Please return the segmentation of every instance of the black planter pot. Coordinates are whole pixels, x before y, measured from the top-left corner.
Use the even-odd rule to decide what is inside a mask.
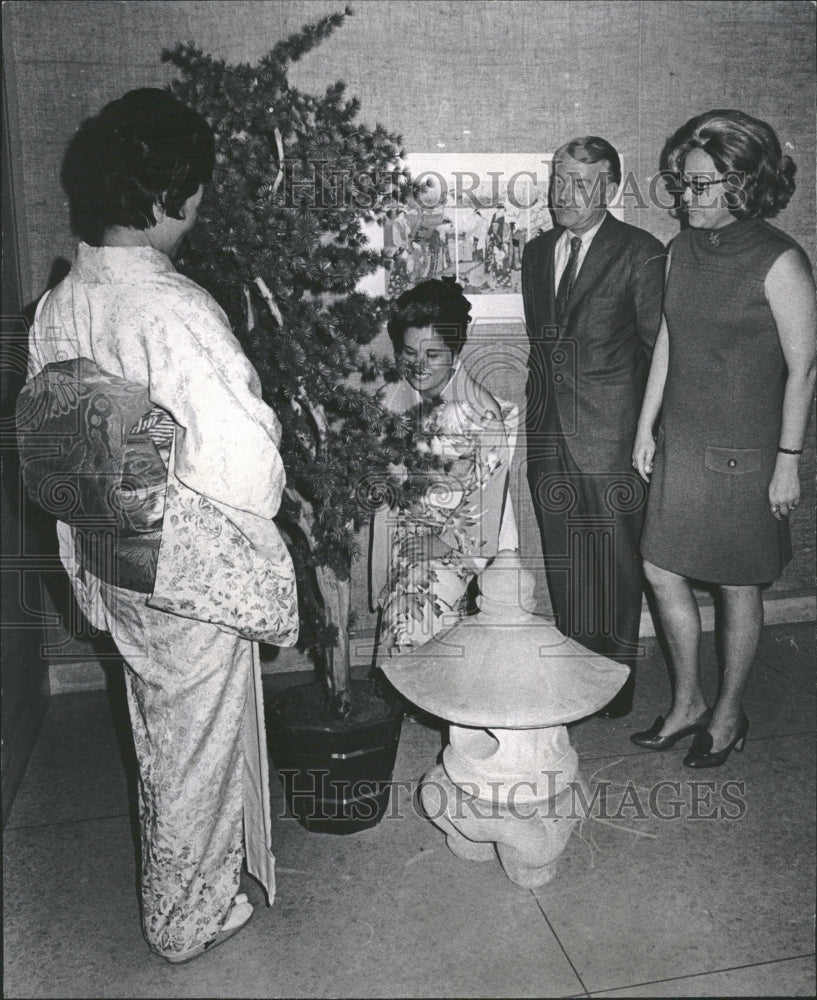
[[[389,804],[392,774],[401,730],[403,707],[399,700],[379,697],[372,681],[357,680],[352,682],[356,704],[364,701],[377,710],[365,714],[361,720],[342,723],[327,719],[321,708],[323,701],[321,684],[314,683],[288,688],[266,701],[267,734],[272,762],[281,778],[289,810],[308,831],[326,833],[347,834],[373,827],[381,820]]]

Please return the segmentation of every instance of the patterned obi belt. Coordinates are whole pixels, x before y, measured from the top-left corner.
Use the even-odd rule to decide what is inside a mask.
[[[162,530],[169,451],[175,426],[168,412],[152,405],[146,387],[104,372],[87,357],[49,364],[23,387],[17,401],[17,427],[23,478],[28,494],[43,510],[73,527],[80,566],[106,583],[143,593],[152,593]]]

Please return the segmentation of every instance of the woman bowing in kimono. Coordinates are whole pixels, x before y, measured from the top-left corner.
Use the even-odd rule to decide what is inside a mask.
[[[79,242],[69,276],[40,301],[30,337],[29,379],[18,402],[18,428],[27,487],[42,506],[57,516],[60,553],[80,605],[94,627],[110,631],[123,658],[139,776],[141,840],[141,909],[144,934],[152,950],[175,964],[195,957],[244,926],[253,911],[246,895],[238,893],[242,862],[264,887],[270,904],[274,894],[266,749],[256,638],[289,646],[297,637],[297,607],[291,561],[273,522],[285,484],[278,419],[262,400],[259,380],[231,332],[226,315],[207,292],[175,271],[171,260],[193,223],[214,163],[214,136],[203,118],[160,89],[138,89],[111,103],[82,127],[70,146],[63,174]]]
[[[399,297],[393,305],[387,328],[397,357],[406,367],[406,377],[386,387],[383,404],[394,413],[418,413],[414,446],[422,453],[438,454],[443,466],[407,504],[379,508],[373,519],[371,582],[372,603],[382,607],[379,637],[380,655],[404,654],[455,623],[466,611],[466,589],[500,548],[519,548],[516,526],[508,489],[511,451],[505,426],[512,427],[515,408],[501,403],[467,372],[460,355],[466,340],[471,306],[454,279],[425,280]]]

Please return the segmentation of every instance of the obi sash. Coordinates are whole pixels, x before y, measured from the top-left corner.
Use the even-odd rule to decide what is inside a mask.
[[[17,427],[23,479],[28,494],[39,507],[74,529],[79,566],[106,583],[147,594],[153,590],[162,526],[167,475],[166,459],[161,456],[172,439],[173,420],[165,411],[152,405],[146,387],[104,372],[88,357],[50,363],[23,386],[17,401]]]

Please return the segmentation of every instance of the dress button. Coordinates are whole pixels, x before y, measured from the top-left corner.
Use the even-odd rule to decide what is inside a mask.
[[[557,383],[561,383],[564,379],[563,375],[559,373],[557,373],[554,377],[554,381]]]
[[[734,459],[729,459],[727,464],[730,468],[734,468],[737,464],[737,461]]]

